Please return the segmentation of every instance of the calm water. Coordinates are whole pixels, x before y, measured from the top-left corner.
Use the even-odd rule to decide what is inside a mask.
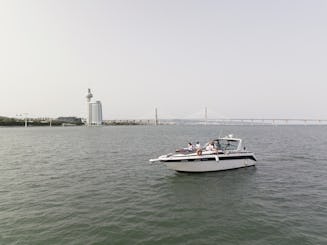
[[[72,128],[0,128],[0,244],[206,244],[327,244],[327,127],[323,126],[207,126],[177,126],[145,127]],[[258,162],[256,167],[221,172],[198,174],[183,174],[168,170],[162,164],[150,164],[147,160],[164,153],[172,152],[175,148],[186,145],[188,141],[199,140],[203,143],[212,137],[230,133],[243,138],[248,149],[256,152]]]

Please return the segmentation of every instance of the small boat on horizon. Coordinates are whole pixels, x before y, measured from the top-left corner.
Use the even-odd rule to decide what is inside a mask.
[[[151,162],[163,162],[169,169],[181,172],[205,172],[218,171],[241,168],[244,167],[255,166],[257,160],[253,152],[247,151],[242,142],[242,139],[233,137],[233,135],[229,135],[225,137],[218,138],[209,142],[202,148],[194,149],[191,144],[190,147],[179,150],[176,150],[176,153],[172,153],[160,156],[158,158],[148,160]]]

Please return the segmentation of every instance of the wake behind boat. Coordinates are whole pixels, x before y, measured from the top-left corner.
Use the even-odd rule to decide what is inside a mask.
[[[232,134],[228,136],[216,139],[208,143],[202,148],[194,149],[191,144],[188,148],[179,150],[174,154],[170,153],[159,157],[156,159],[150,159],[149,162],[162,162],[170,169],[180,172],[204,172],[217,171],[240,168],[245,167],[254,166],[256,162],[256,158],[253,152],[246,151],[246,150],[242,143],[242,139],[234,138]]]

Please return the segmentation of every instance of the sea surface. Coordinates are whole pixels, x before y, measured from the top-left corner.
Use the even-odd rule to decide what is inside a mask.
[[[170,244],[246,244],[250,245],[273,244],[327,244],[327,126],[121,126],[116,127],[0,128],[0,244]],[[203,144],[213,138],[231,133],[244,139],[247,149],[255,152],[258,160],[257,166],[235,170],[197,174],[177,173],[168,169],[161,163],[150,164],[148,160],[198,140]]]

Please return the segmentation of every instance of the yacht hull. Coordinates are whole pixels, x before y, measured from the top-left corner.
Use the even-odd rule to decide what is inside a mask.
[[[246,167],[255,166],[256,162],[255,160],[247,158],[243,159],[234,159],[215,161],[217,160],[201,161],[167,161],[163,163],[170,169],[173,170],[180,172],[205,172],[220,171],[241,168]]]

